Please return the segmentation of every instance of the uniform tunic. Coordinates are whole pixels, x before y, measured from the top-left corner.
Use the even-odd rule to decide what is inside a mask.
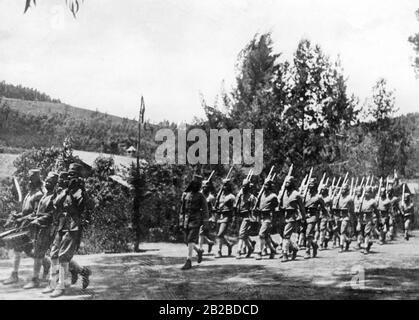
[[[217,220],[218,228],[217,237],[224,237],[224,236],[227,232],[228,223],[231,221],[233,213],[235,201],[235,197],[232,193],[226,194],[223,193],[220,198],[218,207],[219,219]]]
[[[56,233],[51,252],[51,259],[59,259],[60,263],[68,263],[72,258],[79,247],[81,238],[81,223],[82,215],[85,209],[86,197],[84,189],[79,187],[74,190],[63,190],[58,197],[60,198],[55,203],[57,206],[57,226]]]
[[[246,239],[250,236],[251,228],[252,224],[255,220],[252,214],[252,210],[257,200],[255,196],[249,192],[241,195],[239,197],[238,213],[243,219],[240,226],[239,233],[239,239]]]
[[[261,197],[258,210],[258,214],[260,214],[261,220],[261,227],[259,233],[259,237],[264,239],[268,238],[271,232],[272,226],[272,219],[275,209],[278,205],[278,199],[276,194],[272,192],[267,195],[264,192]]]
[[[379,212],[379,217],[378,217],[380,222],[378,227],[382,230],[389,230],[389,225],[390,219],[389,215],[390,215],[392,203],[391,200],[386,197],[383,199],[384,198],[380,197],[377,204],[378,214]]]
[[[373,229],[373,221],[374,215],[377,211],[377,202],[375,198],[370,198],[372,199],[364,199],[361,210],[363,231],[365,236],[369,236],[371,233]]]
[[[187,192],[182,195],[182,201],[181,210],[180,223],[184,229],[185,233],[185,243],[198,243],[199,230],[201,226],[204,222],[208,221],[209,217],[208,212],[208,207],[207,200],[203,194],[199,192]]]
[[[340,222],[340,233],[345,235],[350,236],[352,226],[351,225],[351,219],[354,213],[354,201],[352,196],[348,194],[348,195],[338,198],[333,209],[334,213],[335,216],[339,218]]]
[[[43,195],[42,191],[38,189],[34,190],[30,190],[23,200],[22,207],[22,212],[15,217],[20,218],[26,217],[36,212],[39,202]],[[14,250],[18,252],[23,251],[32,257],[32,242],[24,243],[17,243],[11,246]]]
[[[326,211],[325,207],[325,203],[323,199],[324,198],[317,194],[310,194],[309,192],[305,198],[304,204],[306,215],[306,221],[307,225],[306,232],[306,237],[314,237],[316,225],[320,216],[321,211],[324,216]]]
[[[51,245],[53,240],[52,226],[54,209],[53,201],[54,203],[55,193],[47,193],[41,198],[36,215],[36,219],[38,223],[35,233],[34,254],[35,258],[42,259]]]
[[[290,192],[286,190],[284,194],[280,200],[280,209],[283,211],[285,220],[285,226],[283,236],[284,234],[284,239],[290,239],[292,234],[296,229],[296,222],[299,217],[305,218],[305,214],[301,195],[297,190],[293,190]]]

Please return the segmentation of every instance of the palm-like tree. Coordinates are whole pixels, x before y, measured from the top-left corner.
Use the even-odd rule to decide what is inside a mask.
[[[66,3],[75,18],[80,8],[80,4],[85,0],[65,0]],[[36,0],[26,0],[25,9],[24,8],[24,13],[28,12],[26,11],[32,6],[30,5],[36,6]]]

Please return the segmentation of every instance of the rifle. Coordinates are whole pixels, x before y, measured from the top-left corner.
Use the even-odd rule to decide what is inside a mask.
[[[312,177],[313,169],[313,167],[312,167],[309,173],[309,174],[306,185],[304,191],[304,201],[305,201],[308,191],[308,186],[310,181]]]
[[[379,181],[379,187],[376,197],[376,201],[378,202],[380,198],[380,194],[383,180],[382,176]]]
[[[20,186],[16,177],[13,177],[13,179],[15,186],[16,189],[18,194],[18,202],[22,202],[23,200],[23,198]]]
[[[224,185],[223,183],[217,195],[214,207],[216,211],[217,210],[218,210],[220,199],[223,191],[223,187]],[[231,175],[233,168],[234,167],[231,167],[225,179],[225,180],[229,179],[230,175]]]
[[[326,185],[325,181],[326,177],[326,173],[324,173],[320,182],[318,186],[317,194],[318,193],[320,193],[320,191],[324,185]]]
[[[405,201],[405,188],[406,184],[403,184],[402,191],[402,205]]]
[[[345,176],[341,186],[339,190],[337,201],[337,206],[338,208],[339,201],[341,197],[342,193],[343,185],[345,185],[347,181],[348,175],[348,171]]]
[[[331,198],[332,196],[332,191],[334,187],[335,181],[335,177],[333,177],[332,183],[330,187],[329,188],[329,194]]]
[[[281,186],[281,188],[278,194],[280,200],[281,198],[282,200],[285,190],[285,182],[286,182],[288,178],[292,176],[293,169],[293,165],[292,163],[288,171],[287,175],[284,180]]]
[[[350,193],[351,197],[353,195],[354,187],[354,179],[352,176],[351,180]]]
[[[213,170],[210,175],[207,181],[211,182],[209,181],[211,181],[214,174],[215,174],[215,170]]]
[[[259,204],[261,198],[263,194],[265,184],[263,184],[258,194],[257,199],[252,210],[256,210]],[[274,166],[272,166],[270,171],[266,179],[266,180],[270,180],[274,169]]]
[[[236,198],[236,202],[234,207],[236,211],[237,210],[241,201],[241,197],[243,193],[243,186],[242,186]],[[251,178],[253,174],[253,169],[251,169],[245,179],[245,181],[251,181]]]
[[[362,188],[365,178],[366,177],[362,177],[362,179],[359,187]]]
[[[341,178],[340,176],[335,186],[335,190],[334,188],[333,193],[331,196],[331,200],[333,201],[336,195],[337,191],[338,188],[341,180]]]

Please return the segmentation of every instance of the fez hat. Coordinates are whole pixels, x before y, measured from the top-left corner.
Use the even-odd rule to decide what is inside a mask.
[[[251,184],[250,180],[244,179],[242,183],[242,186],[245,187],[252,185]]]
[[[367,194],[371,194],[372,192],[372,188],[369,186],[368,185],[365,189],[365,193]]]
[[[295,177],[293,176],[287,176],[287,179],[286,177],[285,182],[294,183],[295,183]]]

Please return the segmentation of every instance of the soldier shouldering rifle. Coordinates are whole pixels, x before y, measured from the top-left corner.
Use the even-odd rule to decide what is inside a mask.
[[[195,176],[182,197],[181,206],[181,225],[185,233],[185,242],[188,247],[187,261],[182,269],[186,270],[191,268],[193,251],[197,253],[199,264],[203,259],[203,244],[208,244],[209,253],[216,241],[218,249],[217,258],[223,257],[223,246],[227,247],[227,256],[231,256],[233,247],[237,241],[236,259],[249,258],[255,253],[256,260],[261,260],[265,253],[271,259],[275,259],[277,244],[273,241],[272,234],[276,231],[281,239],[281,253],[280,257],[283,262],[296,259],[299,249],[305,247],[305,259],[315,258],[320,250],[328,250],[328,242],[333,239],[340,252],[349,251],[351,242],[355,240],[358,244],[354,249],[359,249],[365,254],[369,254],[375,236],[380,235],[379,239],[383,240],[383,232],[392,233],[390,219],[395,220],[395,212],[399,212],[403,215],[405,239],[409,239],[409,230],[413,216],[413,206],[409,194],[403,185],[400,200],[395,194],[390,182],[384,186],[383,179],[376,179],[372,176],[359,178],[350,178],[348,173],[343,177],[327,177],[324,173],[319,183],[314,175],[312,168],[299,185],[293,175],[293,166],[291,166],[277,195],[273,189],[276,176],[272,167],[257,195],[253,194],[252,171],[247,174],[236,197],[231,180],[232,167],[223,180],[218,193],[214,196],[213,171],[208,179],[202,182],[203,177]],[[237,234],[232,234],[231,225],[232,219],[239,219],[240,227]],[[257,236],[258,243],[252,240],[251,236]],[[277,229],[273,228],[276,221],[280,222]],[[210,220],[214,227],[208,228]]]
[[[43,183],[40,176],[40,170],[29,170],[29,176],[28,193],[22,201],[22,211],[18,214],[12,213],[7,224],[11,229],[0,235],[8,247],[14,251],[14,257],[13,270],[10,277],[2,282],[5,286],[19,283],[19,270],[22,252],[34,259],[32,279],[22,288],[29,290],[39,288],[43,280],[47,280],[49,285],[42,291],[54,298],[65,294],[67,273],[71,273],[71,284],[75,284],[80,276],[82,277],[82,288],[85,289],[89,285],[90,269],[86,267],[80,267],[72,258],[78,248],[81,238],[81,226],[82,216],[85,209],[86,195],[84,188],[84,183],[81,177],[81,166],[77,164],[71,164],[68,172],[55,173],[49,172]],[[18,194],[22,194],[17,183]],[[43,266],[43,274],[41,278],[40,271]]]

